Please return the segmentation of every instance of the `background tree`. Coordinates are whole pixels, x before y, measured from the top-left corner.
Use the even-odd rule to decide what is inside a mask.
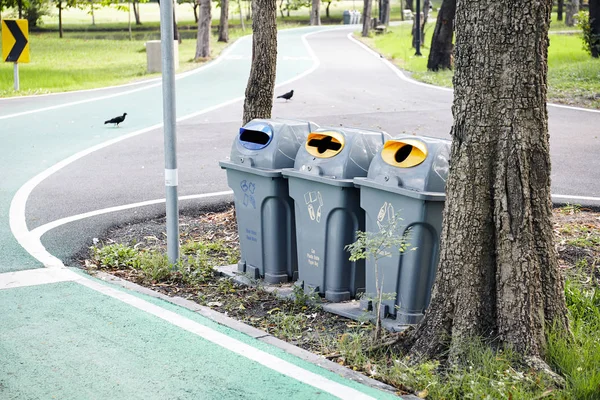
[[[589,0],[589,13],[590,35],[590,48],[592,57],[597,58],[600,56],[600,0]]]
[[[425,0],[420,4],[422,5],[420,23],[421,24],[420,29],[420,44],[423,44],[425,41],[425,27],[428,19],[430,3],[430,0]],[[413,40],[413,47],[416,48],[417,46],[416,39],[417,41],[416,34],[416,28],[417,20],[415,17],[413,20],[412,34]]]
[[[443,0],[437,17],[435,29],[433,33],[427,67],[429,70],[436,71],[443,69],[452,69],[454,23],[456,8],[456,0]]]
[[[364,0],[363,15],[362,37],[368,37],[370,29],[371,29],[371,18],[372,4],[372,0]]]
[[[77,0],[53,0],[55,5],[58,10],[59,30],[59,38],[63,38],[64,34],[63,30],[62,17],[62,11],[66,8],[73,7],[77,5]]]
[[[548,128],[546,107],[548,30],[552,2],[548,0],[502,0],[471,0],[457,2],[456,19],[456,43],[451,163],[447,186],[439,265],[429,310],[414,334],[411,353],[416,359],[447,357],[449,362],[458,362],[463,350],[462,343],[476,337],[509,347],[522,354],[529,365],[552,374],[543,359],[546,351],[545,329],[548,323],[566,329],[568,325],[563,285],[553,242]]]
[[[197,40],[195,58],[196,60],[209,57],[210,55],[210,50],[211,6],[211,0],[200,0]]]
[[[220,0],[220,5],[221,9],[220,16],[220,20],[218,34],[218,42],[229,42],[228,28],[229,8],[229,0]]]
[[[381,23],[385,25],[389,25],[391,9],[391,0],[382,0],[381,4],[380,19]]]
[[[404,9],[408,9],[412,11],[414,11],[413,0],[406,0],[405,3],[406,4]]]
[[[564,0],[557,0],[557,19],[558,21],[562,21],[563,19],[563,14]]]
[[[312,5],[310,17],[310,25],[321,25],[320,12],[320,10],[321,0],[312,0]]]
[[[571,27],[575,25],[575,16],[578,14],[579,10],[579,0],[570,0],[567,4],[566,11],[565,25]]]
[[[270,118],[272,109],[274,89],[276,74],[277,50],[277,36],[276,15],[277,7],[276,0],[254,0],[252,5],[253,19],[252,28],[253,32],[252,41],[252,62],[250,74],[246,90],[243,114],[243,125],[255,118]]]

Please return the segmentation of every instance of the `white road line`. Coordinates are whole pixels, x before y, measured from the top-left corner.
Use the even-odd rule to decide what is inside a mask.
[[[552,198],[564,199],[569,200],[580,200],[595,201],[600,202],[600,197],[580,196],[567,195],[557,194],[552,194]]]
[[[91,289],[118,300],[161,319],[235,353],[291,378],[324,391],[340,399],[357,400],[370,400],[374,398],[347,386],[330,380],[318,374],[309,371],[226,335],[201,324],[127,293],[88,279],[82,278],[77,282]]]
[[[424,83],[413,79],[407,76],[396,66],[384,57],[354,37],[352,32],[346,37],[350,40],[374,56],[382,60],[383,63],[387,66],[402,80],[412,84],[438,90],[453,92],[453,89]],[[551,103],[547,103],[547,106],[585,112],[596,113],[600,113],[600,110],[583,108]]]
[[[78,105],[91,102],[103,100],[130,94],[156,87],[161,86],[162,84],[161,78],[155,78],[144,82],[145,83],[132,83],[119,86],[90,89],[86,91],[98,91],[107,89],[125,87],[135,85],[144,85],[141,87],[126,91],[75,101],[16,113],[0,116],[0,120],[12,118],[66,107]],[[245,37],[235,42],[222,53],[221,56],[205,65],[190,71],[176,75],[176,80],[198,73],[215,66],[222,62],[228,55]],[[63,92],[57,94],[74,93],[72,92]],[[77,91],[81,92],[85,91]]]
[[[53,269],[44,268],[42,269],[37,269],[4,273],[0,274],[0,290],[39,285],[69,281],[74,281],[80,279],[81,276],[72,271],[65,268],[51,268]]]
[[[166,199],[158,199],[134,203],[102,209],[92,211],[59,219],[38,227],[29,232],[32,241],[35,240],[39,241],[41,237],[48,231],[63,225],[69,223],[88,218],[110,213],[122,211],[130,209],[165,203]],[[230,191],[225,191],[201,194],[184,196],[180,196],[179,199],[181,201],[202,199],[214,197],[220,197],[232,195],[234,191],[228,190]]]

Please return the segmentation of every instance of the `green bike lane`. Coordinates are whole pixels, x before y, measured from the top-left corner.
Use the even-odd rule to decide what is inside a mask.
[[[27,253],[13,237],[8,223],[11,200],[22,185],[55,164],[92,146],[157,127],[162,119],[161,88],[154,86],[120,95],[72,104],[61,97],[43,99],[57,104],[52,109],[38,101],[35,106],[49,109],[13,117],[9,115],[31,111],[14,108],[9,112],[0,104],[0,139],[3,143],[0,164],[7,172],[0,181],[0,399],[310,399],[314,398],[385,399],[397,396],[346,379],[245,334],[218,324],[192,311],[166,302],[109,285],[70,270],[58,269],[78,277],[12,285],[32,273],[54,273],[57,269],[35,269],[43,266]],[[249,71],[250,42],[246,37],[218,65],[177,80],[178,117],[185,117],[233,100],[243,95]],[[317,62],[303,44],[302,35],[311,31],[306,29],[281,33],[277,82],[281,83],[298,76],[315,67]],[[103,119],[128,111],[127,123],[120,128],[103,127]],[[93,93],[78,94],[79,98]]]
[[[25,251],[11,233],[9,218],[20,225],[23,232],[33,228],[24,226],[24,215],[11,215],[11,202],[19,189],[28,181],[59,162],[80,152],[108,141],[160,126],[162,122],[162,88],[153,81],[145,86],[111,88],[107,92],[97,91],[81,92],[74,94],[76,101],[71,101],[68,94],[28,99],[8,99],[0,102],[0,167],[3,172],[0,178],[0,273],[35,268],[42,266]],[[251,37],[244,37],[232,45],[219,62],[192,73],[187,73],[176,80],[177,119],[188,117],[243,97],[250,69]],[[278,59],[277,80],[278,84],[295,78],[315,67],[316,61],[305,44],[303,36],[327,28],[309,28],[280,31],[278,38]],[[126,122],[117,128],[104,124],[105,119],[128,112]],[[77,185],[77,182],[65,182],[65,185]]]
[[[236,399],[333,399],[393,399],[395,395],[344,378],[249,336],[218,324],[194,312],[158,299],[122,290],[82,276],[82,282],[64,282],[0,290],[0,303],[4,312],[0,332],[0,398],[5,399]]]

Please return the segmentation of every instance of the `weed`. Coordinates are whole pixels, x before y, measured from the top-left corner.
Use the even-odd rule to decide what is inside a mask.
[[[140,268],[140,262],[139,252],[132,247],[121,244],[111,244],[103,247],[91,246],[92,260],[98,263],[101,268],[127,268],[136,269]]]

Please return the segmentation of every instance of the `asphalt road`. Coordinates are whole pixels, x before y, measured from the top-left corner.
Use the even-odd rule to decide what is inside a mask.
[[[336,30],[308,36],[306,40],[320,64],[315,71],[296,81],[278,88],[277,94],[294,88],[295,94],[291,101],[275,100],[272,116],[308,119],[325,126],[350,126],[384,130],[393,135],[408,133],[448,138],[452,120],[451,110],[452,92],[413,83],[402,79],[379,58],[348,38],[348,30]],[[161,129],[156,129],[94,152],[51,175],[33,190],[27,204],[27,224],[31,229],[61,218],[116,206],[163,198],[163,139]],[[178,123],[179,195],[186,196],[228,190],[224,171],[220,170],[217,163],[228,157],[231,144],[239,129],[243,106],[242,100]],[[599,135],[600,113],[549,106],[549,122],[553,168],[552,175],[553,193],[558,195],[600,197],[600,142]],[[142,207],[77,222],[44,235],[43,242],[50,252],[65,259],[81,248],[89,245],[92,238],[100,236],[110,225],[158,215],[164,212],[164,205]],[[211,198],[198,200],[185,200],[180,204],[183,210],[205,206],[223,199]],[[575,198],[572,202],[583,204],[600,204],[593,200]],[[228,62],[247,65],[247,60],[229,56]],[[244,85],[241,81],[237,90],[243,94]],[[113,128],[104,128],[109,133]]]
[[[82,394],[110,398],[121,392],[125,398],[164,398],[167,393],[189,398],[239,398],[241,393],[252,398],[305,398],[317,395],[355,398],[360,393],[380,399],[388,396],[335,376],[217,325],[191,312],[137,295],[132,295],[61,269],[24,270],[68,262],[112,226],[164,215],[164,171],[161,92],[157,82],[145,82],[129,86],[57,95],[0,100],[0,139],[4,145],[0,165],[5,172],[0,179],[0,301],[1,305],[0,355],[10,362],[0,364],[0,398],[4,390],[9,396],[79,398]],[[385,130],[393,136],[402,133],[450,137],[452,92],[412,82],[381,58],[347,37],[350,29],[312,28],[280,32],[277,94],[295,89],[292,101],[275,100],[273,116],[311,120],[323,126],[349,126]],[[230,200],[225,174],[217,163],[227,158],[241,121],[243,97],[251,60],[248,37],[233,45],[217,63],[178,78],[177,94],[178,126],[179,190],[182,212],[192,212]],[[572,203],[600,204],[599,112],[550,107],[550,118],[553,194],[573,196]],[[127,111],[127,120],[118,128],[102,124],[104,120]],[[282,358],[302,369],[287,364],[280,370]],[[199,361],[210,363],[211,368],[198,367]],[[313,383],[317,376],[325,376],[323,383]],[[266,353],[278,356],[272,363]]]

